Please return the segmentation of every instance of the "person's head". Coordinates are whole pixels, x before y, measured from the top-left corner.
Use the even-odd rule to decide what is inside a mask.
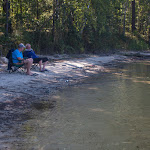
[[[18,49],[19,51],[23,51],[25,47],[23,43],[21,43],[18,45]]]
[[[26,49],[31,49],[31,45],[30,44],[26,44]]]

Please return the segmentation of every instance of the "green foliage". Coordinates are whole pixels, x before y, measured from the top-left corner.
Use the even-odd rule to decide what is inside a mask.
[[[139,41],[134,40],[130,41],[130,42],[128,46],[128,49],[131,50],[147,50],[149,48],[147,43],[144,41]]]
[[[4,36],[5,32],[6,20],[6,15],[7,13],[4,9],[1,4],[0,8],[0,18],[2,23],[0,26],[0,37],[2,44],[5,50],[11,47],[10,45],[16,46],[19,42],[27,43],[31,43],[33,48],[40,54],[67,53],[98,53],[118,49],[140,50],[144,50],[149,49],[148,40],[149,42],[150,31],[149,27],[150,21],[149,19],[150,15],[150,1],[148,0],[142,1],[136,0],[136,33],[132,34],[131,28],[132,24],[131,20],[132,16],[132,0],[37,0],[33,1],[27,0],[10,0],[9,19],[10,30],[7,37]],[[124,28],[126,30],[126,34],[124,36],[123,33]],[[0,2],[4,4],[4,0]],[[128,34],[132,35],[129,38]]]

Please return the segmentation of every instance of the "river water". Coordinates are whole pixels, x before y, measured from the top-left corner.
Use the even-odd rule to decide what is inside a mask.
[[[46,109],[33,109],[33,118],[24,123],[20,128],[19,135],[17,131],[16,135],[22,140],[15,143],[13,149],[17,149],[18,146],[22,150],[150,150],[150,62],[137,62],[133,63],[120,64],[119,67],[112,69],[110,73],[103,73],[98,77],[92,78],[88,80],[81,86],[68,88],[62,92],[58,93],[50,99],[56,100],[56,107],[52,109],[44,108]]]

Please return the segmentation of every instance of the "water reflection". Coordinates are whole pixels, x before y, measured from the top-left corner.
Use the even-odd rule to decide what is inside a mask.
[[[81,87],[70,88],[52,98],[56,101],[56,107],[51,110],[46,109],[45,111],[38,110],[34,110],[34,119],[27,121],[20,129],[20,135],[25,142],[19,141],[15,147],[21,147],[21,149],[48,150],[150,150],[150,84],[149,86],[150,78],[150,64],[141,63],[124,64],[117,68],[113,74],[104,74],[97,78],[88,80],[86,84]]]

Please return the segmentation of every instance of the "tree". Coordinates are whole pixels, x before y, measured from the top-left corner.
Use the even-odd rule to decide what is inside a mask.
[[[132,32],[134,32],[136,28],[135,25],[135,19],[136,21],[135,12],[135,0],[133,0],[132,3]]]
[[[10,15],[10,1],[8,0],[3,0],[3,10],[5,13],[6,18],[5,29],[5,36],[8,36],[8,33],[11,32],[11,23],[9,19]]]
[[[42,49],[43,54],[46,50],[46,52],[68,53],[81,52],[94,52],[103,50],[108,49],[127,48],[133,45],[132,43],[128,42],[129,37],[131,42],[134,41],[133,31],[137,41],[136,44],[141,43],[145,43],[149,41],[149,24],[148,20],[150,5],[150,1],[148,0],[140,1],[142,0],[74,0],[37,0],[33,1],[29,0],[0,0],[3,2],[3,6],[0,5],[2,11],[1,14],[2,25],[0,28],[2,28],[2,32],[12,41],[16,43],[20,41],[25,42],[30,42],[35,48],[39,53]],[[1,33],[0,39],[4,39]],[[136,32],[134,32],[136,28]]]

